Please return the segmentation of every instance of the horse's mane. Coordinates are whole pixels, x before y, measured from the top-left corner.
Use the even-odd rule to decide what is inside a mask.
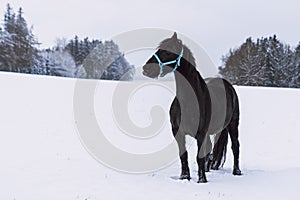
[[[168,38],[164,40],[163,40],[159,45],[158,49],[162,49],[167,50],[169,49],[174,51],[174,45],[176,48],[176,52],[180,52],[181,51],[181,47],[183,47],[183,58],[186,60],[195,68],[196,66],[195,58],[194,58],[193,54],[189,48],[185,45],[184,45],[180,39],[177,39],[175,42],[172,38]]]

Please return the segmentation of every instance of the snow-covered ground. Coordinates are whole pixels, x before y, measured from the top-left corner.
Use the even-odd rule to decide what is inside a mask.
[[[141,174],[122,173],[111,169],[97,162],[84,148],[78,135],[73,112],[73,97],[76,80],[64,78],[45,77],[7,73],[0,73],[0,184],[0,200],[81,200],[132,199],[189,199],[273,199],[299,199],[298,189],[300,184],[300,158],[299,154],[300,128],[300,90],[292,89],[259,88],[251,87],[236,87],[240,99],[241,109],[240,139],[241,147],[241,168],[244,174],[240,177],[234,177],[231,173],[232,158],[230,148],[225,166],[222,170],[207,173],[209,184],[197,184],[195,156],[195,143],[189,150],[190,166],[193,178],[190,182],[177,180],[180,166],[178,160],[162,169],[157,171]],[[117,146],[128,151],[143,152],[149,152],[154,151],[153,143],[157,144],[155,148],[160,148],[172,141],[170,126],[167,118],[160,133],[147,141],[135,139],[123,134],[115,124],[111,109],[111,105],[114,89],[121,84],[128,85],[132,83],[126,83],[98,81],[98,88],[95,95],[95,113],[99,123],[109,140]],[[172,91],[144,81],[146,85],[136,92],[129,102],[128,108],[131,119],[141,126],[145,126],[151,122],[149,107],[157,104],[162,105],[166,113],[172,98]]]

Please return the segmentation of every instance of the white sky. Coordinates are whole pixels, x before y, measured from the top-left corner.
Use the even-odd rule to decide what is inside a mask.
[[[80,37],[84,37],[106,39],[122,32],[145,27],[154,27],[175,30],[189,37],[204,47],[216,65],[220,65],[220,58],[228,52],[230,48],[239,46],[247,37],[251,36],[254,38],[276,34],[281,40],[294,46],[300,41],[300,0],[286,0],[282,1],[266,0],[180,0],[152,0],[148,1],[136,0],[86,0],[82,1],[68,0],[28,0],[24,1],[20,0],[9,0],[10,3],[16,12],[21,5],[25,12],[25,17],[29,25],[34,25],[34,32],[44,47],[52,46],[57,37],[64,37],[71,39],[76,34]],[[3,15],[6,8],[7,0],[1,0],[0,5],[0,15],[3,23]]]

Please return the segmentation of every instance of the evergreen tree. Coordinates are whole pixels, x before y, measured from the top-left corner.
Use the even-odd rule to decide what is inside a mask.
[[[294,65],[294,69],[292,73],[293,75],[293,80],[295,87],[296,87],[300,88],[300,41],[299,43],[295,50]]]
[[[99,44],[100,44],[100,41],[96,40],[90,41],[86,38],[82,41],[79,40],[78,36],[75,36],[73,40],[70,41],[67,45],[65,49],[72,55],[75,61],[76,65],[77,66],[78,66],[82,65],[83,61],[92,50]]]
[[[118,58],[109,66],[106,69],[101,77],[101,79],[110,80],[126,80],[124,81],[132,80],[135,71],[133,66],[128,63],[124,56],[124,54],[123,54]]]
[[[114,60],[120,56],[118,54],[115,58],[111,57],[108,57],[106,52],[105,51],[105,46],[102,42],[101,44],[94,48],[83,62],[83,66],[86,72],[87,77],[86,78],[96,79],[100,79],[103,74],[105,69],[111,64],[112,64],[113,60]]]
[[[295,53],[298,58],[300,58],[300,41],[298,45],[295,49]]]
[[[238,68],[234,67],[236,66],[236,59],[234,59],[234,51],[230,49],[230,51],[228,55],[227,56],[223,56],[222,61],[223,62],[225,66],[223,67],[219,67],[220,74],[221,74],[229,80],[234,84],[238,84],[239,86],[239,72]]]
[[[15,66],[16,56],[14,52],[14,44],[13,44],[11,36],[7,31],[3,30],[0,27],[0,70],[3,71],[12,71],[13,67]]]
[[[276,34],[272,37],[258,39],[256,43],[252,42],[251,38],[247,39],[245,43],[241,45],[241,47],[233,51],[231,49],[229,54],[223,58],[223,64],[220,68],[221,75],[229,80],[234,84],[243,85],[257,85],[264,86],[287,87],[299,87],[299,52],[300,48],[299,46],[293,51],[290,46],[282,43],[277,39]]]
[[[239,51],[240,67],[241,72],[240,75],[239,82],[244,83],[242,84],[250,85],[254,86],[259,84],[261,82],[260,77],[260,72],[261,68],[258,66],[257,53],[258,50],[256,45],[253,43],[251,38],[248,38],[244,44],[241,47]]]
[[[83,62],[83,66],[85,70],[87,78],[96,79],[119,80],[132,80],[134,72],[134,67],[127,62],[123,54],[119,51],[119,47],[112,41],[105,41],[105,44],[101,43],[96,47],[92,51]]]
[[[11,4],[7,4],[7,7],[4,18],[4,30],[10,34],[14,34],[15,32],[15,14],[14,14],[11,6],[9,5]]]
[[[79,42],[77,34],[74,39],[74,49],[73,47],[74,55],[73,55],[76,65],[79,65],[80,64],[79,55]]]
[[[34,66],[38,65],[39,61],[38,51],[36,47],[35,47],[38,43],[32,33],[32,30],[28,28],[26,21],[23,16],[23,12],[22,8],[20,8],[16,17],[10,5],[8,4],[4,19],[4,29],[1,33],[2,40],[1,49],[1,63],[6,66],[0,67],[6,70],[16,72],[21,72],[30,73]]]
[[[68,51],[64,50],[54,50],[47,53],[47,66],[49,70],[49,75],[57,76],[70,77],[75,77],[76,66],[75,62],[73,58]]]
[[[261,74],[261,69],[258,65],[258,56],[257,58],[258,50],[258,46],[253,42],[251,38],[248,38],[244,44],[243,43],[241,47],[234,51],[230,51],[230,53],[227,57],[223,58],[223,62],[225,62],[225,67],[220,69],[221,75],[222,73],[224,77],[230,77],[230,81],[234,83],[234,84],[243,85],[254,85],[252,86],[258,85],[261,81],[260,72]]]

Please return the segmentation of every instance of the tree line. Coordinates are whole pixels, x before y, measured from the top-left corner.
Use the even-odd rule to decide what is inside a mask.
[[[32,27],[29,28],[23,14],[23,9],[20,7],[16,15],[9,3],[7,5],[4,17],[4,22],[2,26],[0,26],[0,70],[4,71],[24,73],[46,75],[69,77],[95,79],[120,80],[132,80],[135,72],[134,66],[129,64],[122,53],[120,51],[118,45],[111,41],[90,40],[87,38],[80,40],[76,35],[72,40],[68,41],[65,39],[57,39],[56,46],[52,48],[44,49],[40,50],[38,47],[40,44],[32,31]]]
[[[32,31],[32,27],[29,27],[24,17],[23,9],[19,8],[18,12],[15,14],[12,8],[8,3],[6,10],[3,23],[0,27],[0,70],[4,71],[57,76],[94,79],[121,80],[132,80],[135,72],[134,66],[129,64],[119,49],[118,45],[111,41],[90,40],[89,38],[80,39],[76,35],[72,40],[58,39],[54,48],[42,49],[37,48],[40,44]],[[234,84],[239,85],[253,86],[292,87],[300,88],[300,42],[294,49],[289,45],[282,43],[275,35],[271,37],[256,39],[256,41],[249,37],[239,48],[231,49],[227,55],[222,58],[222,64],[219,68],[219,73],[225,78]]]
[[[294,49],[289,45],[282,43],[275,34],[273,37],[261,38],[255,41],[251,38],[249,38],[238,48],[230,51],[222,60],[222,65],[219,69],[222,76],[234,84],[238,85],[253,86],[283,87],[300,88],[300,42]]]

